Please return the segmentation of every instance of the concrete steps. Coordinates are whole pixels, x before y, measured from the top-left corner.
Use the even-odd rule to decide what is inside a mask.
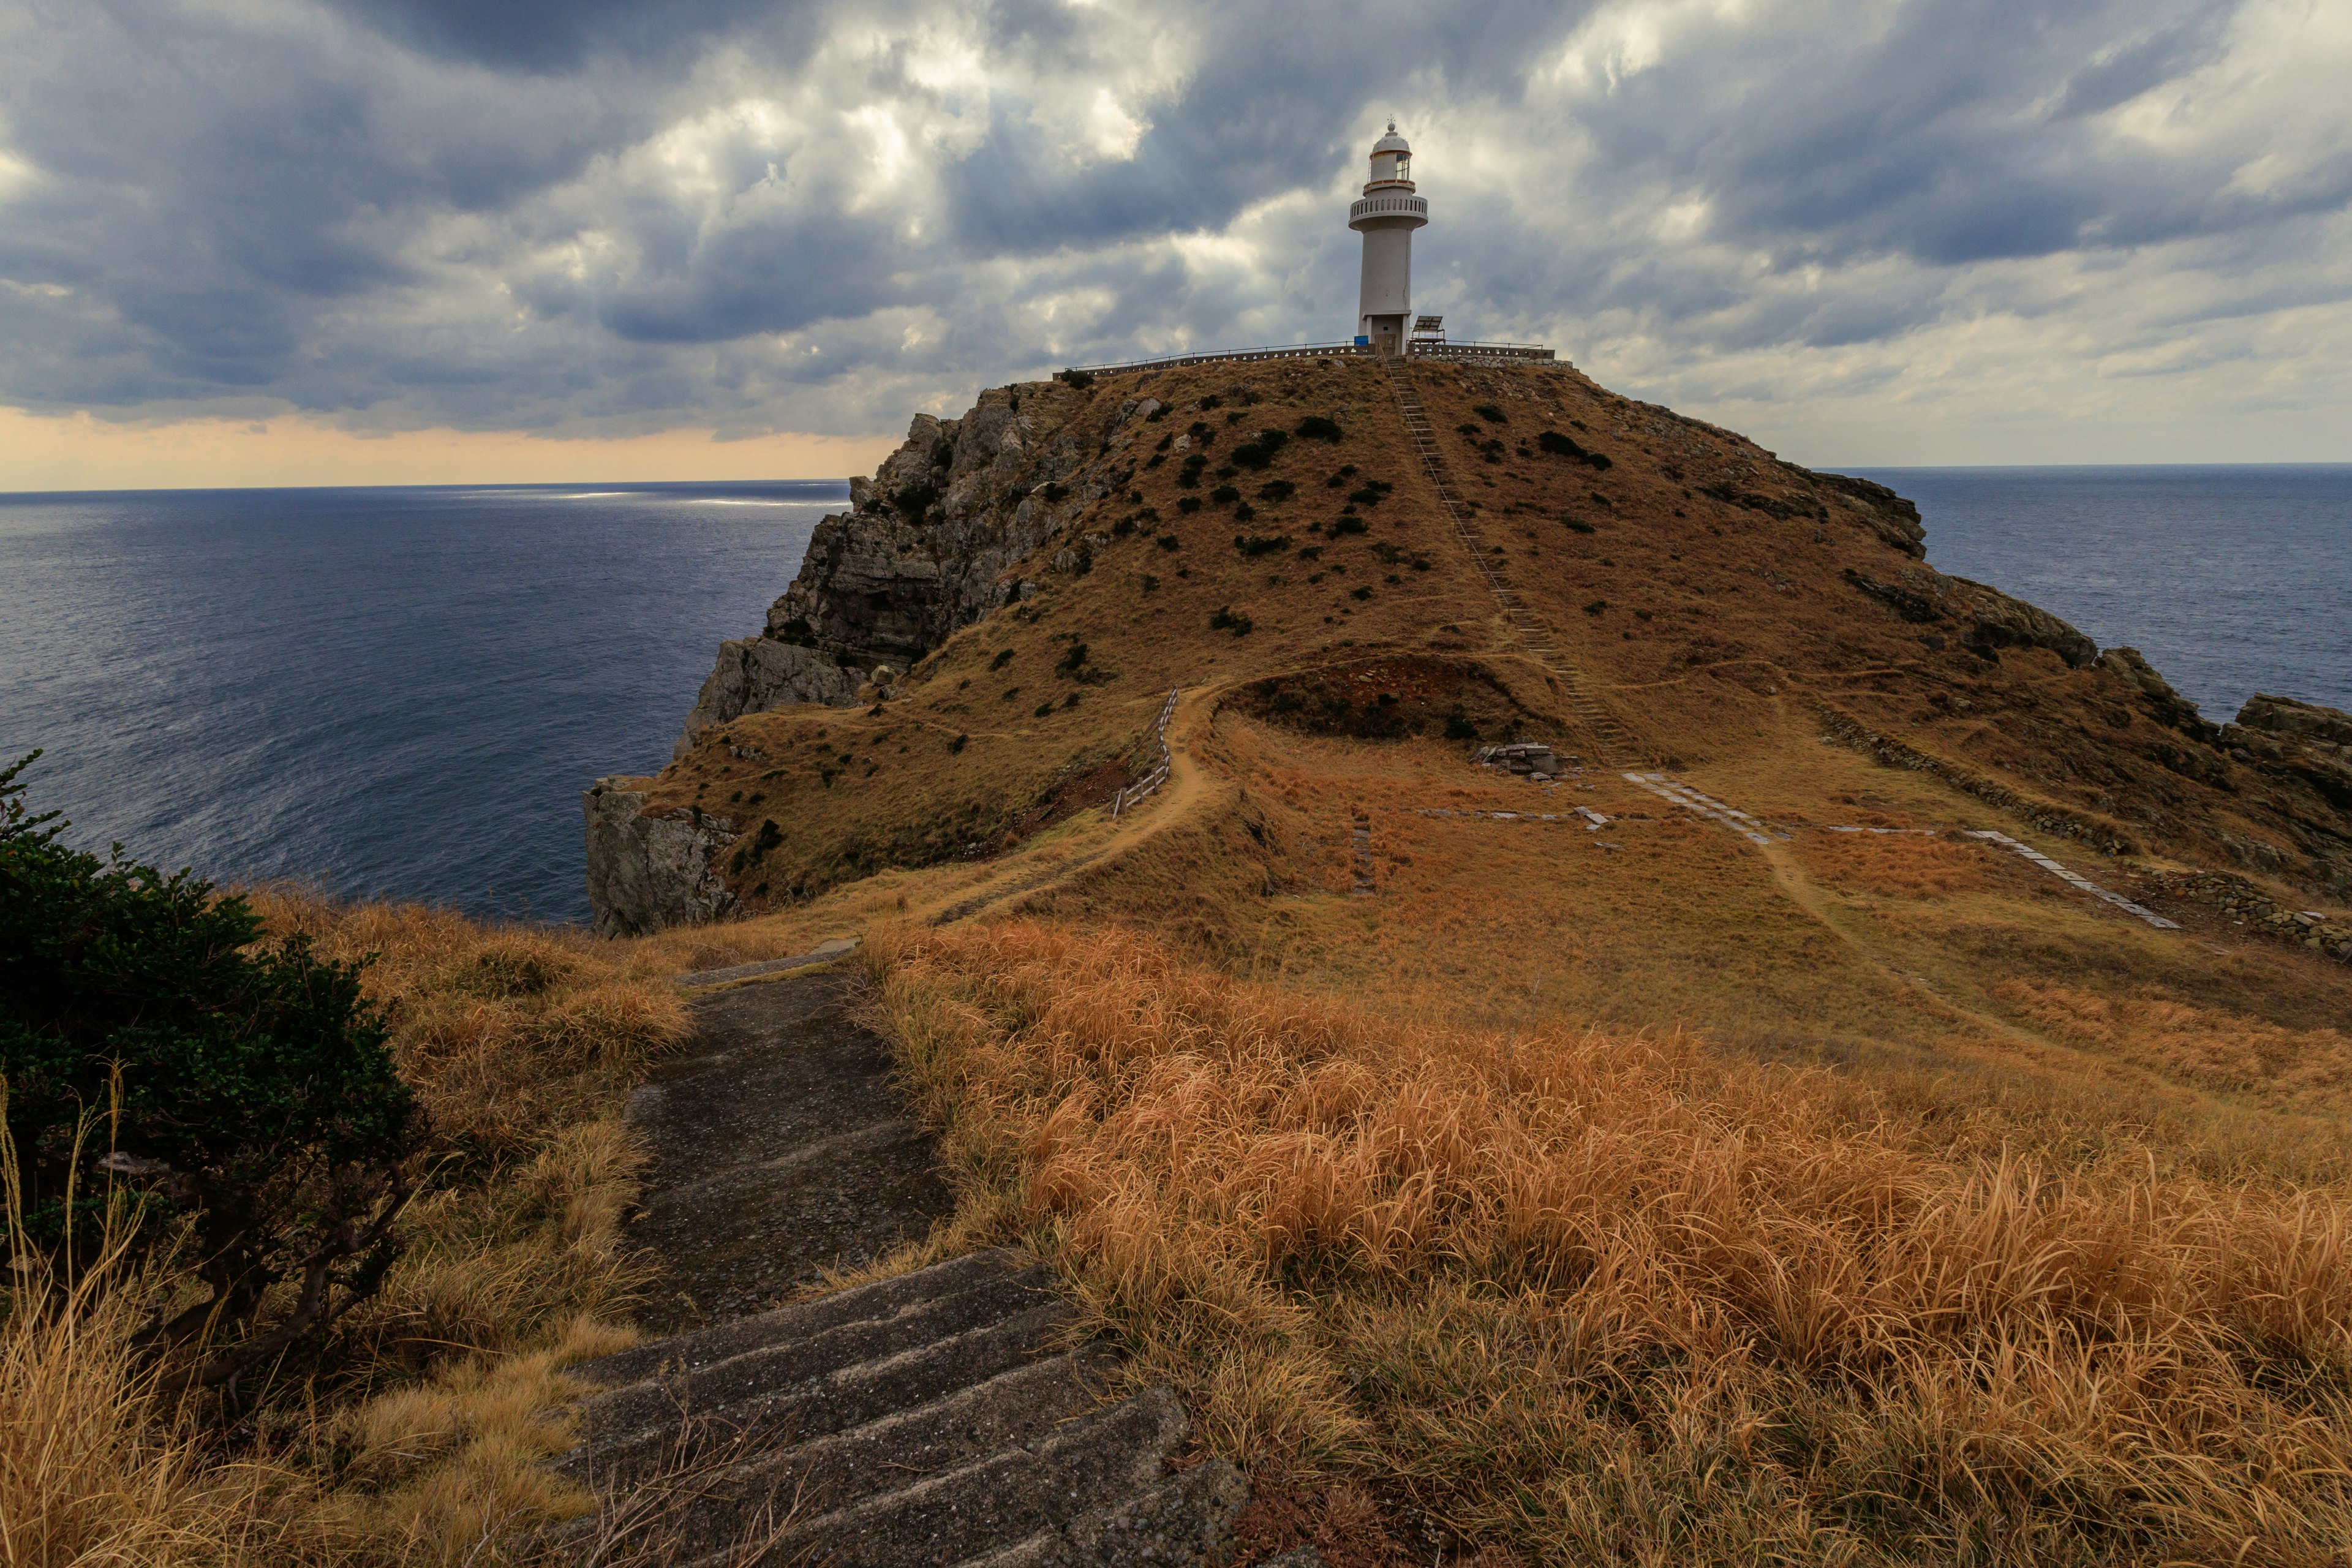
[[[1524,648],[1553,677],[1572,714],[1591,737],[1597,760],[1606,764],[1613,759],[1638,755],[1642,748],[1618,717],[1593,695],[1574,664],[1560,654],[1549,628],[1528,608],[1517,590],[1510,585],[1500,558],[1478,533],[1455,486],[1426,414],[1408,379],[1383,363],[1409,436],[1451,522]]]
[[[689,1306],[672,1314],[684,1331],[572,1370],[593,1391],[580,1407],[579,1445],[555,1466],[605,1497],[605,1508],[551,1538],[584,1564],[625,1558],[702,1568],[761,1565],[1033,1564],[1198,1563],[1214,1560],[1247,1496],[1242,1477],[1219,1460],[1170,1472],[1187,1434],[1183,1410],[1165,1388],[1115,1397],[1121,1361],[1108,1346],[1076,1342],[1079,1314],[1048,1271],[1012,1251],[976,1253],[887,1279],[764,1310],[709,1310],[816,1267],[846,1265],[883,1249],[913,1216],[886,1189],[903,1177],[904,1141],[917,1137],[901,1115],[832,1131],[822,1109],[894,1110],[870,1092],[887,1079],[887,1048],[845,1016],[847,976],[821,975],[731,987],[699,1002],[705,1033],[632,1112],[667,1176],[645,1206],[672,1220],[650,1234],[664,1269],[696,1280]],[[887,1223],[845,1226],[806,1194],[876,1192]]]

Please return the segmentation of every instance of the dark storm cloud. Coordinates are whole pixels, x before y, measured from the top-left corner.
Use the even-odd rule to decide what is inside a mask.
[[[1368,129],[1395,112],[1415,137],[1439,217],[1420,247],[1420,292],[1501,333],[1611,331],[1656,354],[1853,350],[1984,310],[2025,315],[2067,308],[2060,288],[2011,275],[2193,242],[2246,274],[2243,296],[2333,306],[2348,291],[2327,251],[2352,189],[2341,111],[2292,97],[2251,111],[2223,63],[2278,17],[2233,0],[2100,0],[2060,9],[2012,0],[1713,7],[1673,0],[1438,8],[1386,0],[1337,16],[1299,6],[689,0],[659,7],[614,0],[247,0],[211,7],[0,1],[0,402],[147,416],[264,402],[391,425],[863,429],[901,423],[905,401],[1054,363],[1167,345],[1345,331],[1355,253],[1339,218]],[[2228,309],[2201,283],[2175,318],[2209,321]]]

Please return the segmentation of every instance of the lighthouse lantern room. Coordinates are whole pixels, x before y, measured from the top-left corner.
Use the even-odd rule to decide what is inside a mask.
[[[1357,342],[1385,356],[1403,353],[1410,318],[1411,235],[1428,221],[1427,201],[1417,195],[1410,174],[1411,149],[1392,121],[1371,152],[1370,178],[1349,213],[1349,226],[1364,236]]]

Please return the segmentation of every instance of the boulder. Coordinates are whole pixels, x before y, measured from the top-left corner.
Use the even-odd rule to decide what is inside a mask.
[[[716,867],[717,859],[737,837],[724,819],[684,810],[653,817],[645,814],[644,781],[612,776],[598,780],[585,794],[587,879],[596,935],[606,937],[643,935],[674,925],[706,922],[728,913],[734,901]]]

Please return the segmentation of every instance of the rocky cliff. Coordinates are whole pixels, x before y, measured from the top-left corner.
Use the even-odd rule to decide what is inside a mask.
[[[1011,570],[1107,495],[1110,481],[1097,474],[1068,486],[1059,482],[1126,444],[1132,425],[1160,408],[1151,399],[1129,400],[1105,436],[1080,436],[1070,422],[1089,402],[1084,394],[1047,382],[992,389],[960,420],[916,415],[905,443],[868,479],[851,480],[851,510],[825,518],[814,531],[802,571],[772,606],[759,636],[724,643],[675,750],[682,757],[703,730],[742,715],[798,703],[851,706],[893,680],[957,630],[1030,590]]]

